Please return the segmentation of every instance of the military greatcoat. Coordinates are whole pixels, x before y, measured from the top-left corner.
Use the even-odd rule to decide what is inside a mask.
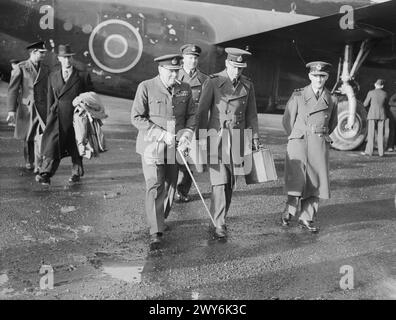
[[[8,112],[16,112],[16,125],[14,134],[15,138],[32,141],[36,134],[39,123],[43,126],[46,122],[47,110],[47,82],[49,71],[48,67],[41,62],[38,72],[35,68],[31,60],[29,59],[19,63],[16,69],[12,71],[8,91]]]
[[[326,88],[317,100],[311,85],[304,88],[294,91],[287,104],[283,118],[283,125],[288,137],[287,150],[285,168],[285,186],[288,194],[294,196],[300,196],[304,198],[315,197],[326,199],[330,198],[329,177],[329,147],[331,142],[330,135],[337,125],[337,98],[330,93]]]
[[[198,128],[202,131],[202,129],[207,129],[208,140],[209,166],[210,179],[212,185],[219,185],[228,183],[227,173],[225,167],[229,167],[232,173],[234,173],[233,166],[238,158],[243,161],[243,156],[246,150],[251,149],[251,142],[253,138],[258,138],[258,124],[255,95],[253,83],[246,77],[242,75],[238,83],[234,87],[226,71],[226,70],[211,76],[204,84],[197,114],[197,118],[199,122]],[[226,158],[227,154],[233,155],[232,159]],[[213,160],[216,160],[219,165],[213,165]],[[245,130],[250,129],[250,136]],[[203,138],[202,133],[199,138]],[[217,159],[213,159],[214,155]]]

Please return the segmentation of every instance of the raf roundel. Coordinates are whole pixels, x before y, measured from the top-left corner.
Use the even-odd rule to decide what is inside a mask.
[[[96,65],[107,72],[114,73],[120,73],[128,71],[138,63],[142,55],[143,49],[143,42],[138,30],[129,23],[125,21],[117,19],[109,19],[98,24],[94,29],[90,35],[89,42],[89,51],[92,58]]]

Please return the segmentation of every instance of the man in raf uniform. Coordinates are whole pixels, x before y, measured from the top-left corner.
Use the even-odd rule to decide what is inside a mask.
[[[283,119],[283,126],[288,136],[288,140],[285,167],[285,188],[288,195],[286,208],[282,214],[281,220],[282,226],[288,226],[291,218],[297,214],[299,207],[302,209],[299,218],[299,223],[301,227],[311,232],[318,232],[319,228],[314,225],[313,221],[319,207],[319,198],[326,199],[330,198],[329,177],[329,164],[328,157],[331,140],[329,136],[337,125],[337,99],[324,87],[329,75],[330,64],[318,61],[308,63],[310,84],[302,89],[295,90],[287,103]]]
[[[183,68],[179,72],[178,79],[189,84],[191,88],[193,101],[197,110],[202,90],[202,85],[208,78],[208,76],[200,71],[197,67],[201,51],[200,47],[194,44],[187,44],[179,48],[183,57]],[[175,199],[176,202],[187,202],[191,200],[188,194],[192,184],[192,180],[186,168],[183,164],[179,164],[179,174]]]
[[[387,119],[386,113],[388,105],[388,96],[387,92],[383,90],[384,85],[385,81],[382,79],[378,79],[374,85],[376,89],[369,91],[363,104],[366,108],[369,107],[369,111],[367,117],[368,123],[368,127],[367,142],[365,150],[362,154],[372,156],[374,147],[374,143],[375,129],[377,126],[377,141],[378,153],[381,158],[384,154],[384,124],[386,117]]]
[[[37,141],[37,135],[42,133],[46,122],[47,104],[46,98],[47,96],[47,81],[49,72],[49,68],[41,62],[45,56],[46,50],[44,42],[41,41],[30,44],[26,48],[29,52],[29,59],[19,63],[13,68],[8,89],[8,112],[7,121],[15,124],[14,138],[24,140],[24,152],[25,166],[27,170],[38,172],[40,164],[40,146],[34,142]]]
[[[150,245],[154,248],[161,242],[161,237],[166,228],[164,220],[168,217],[172,204],[176,187],[178,172],[176,160],[176,135],[179,139],[178,144],[182,151],[187,147],[195,129],[195,107],[190,86],[176,79],[181,68],[180,62],[182,58],[180,54],[170,54],[153,59],[158,63],[159,75],[154,78],[144,81],[138,86],[131,112],[131,122],[139,130],[136,142],[136,151],[141,155],[143,172],[146,183],[146,215],[150,229],[151,241]]]
[[[258,144],[258,122],[255,95],[253,83],[246,77],[242,75],[242,70],[247,67],[246,58],[252,53],[236,48],[226,48],[227,57],[225,63],[226,68],[222,72],[212,75],[204,84],[197,114],[197,121],[199,125],[200,145],[205,142],[204,138],[208,137],[209,169],[212,190],[210,211],[215,223],[215,233],[217,237],[222,238],[226,237],[226,217],[231,203],[232,193],[235,182],[236,168],[242,164],[245,148],[252,148],[252,142],[256,148]],[[202,129],[208,130],[205,135]]]

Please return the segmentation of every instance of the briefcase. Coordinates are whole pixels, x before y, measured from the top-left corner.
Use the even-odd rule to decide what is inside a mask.
[[[272,155],[270,150],[265,148],[260,148],[260,149],[253,151],[251,155],[245,156],[244,162],[245,174],[245,178],[246,184],[254,184],[277,180],[278,179],[274,162]]]

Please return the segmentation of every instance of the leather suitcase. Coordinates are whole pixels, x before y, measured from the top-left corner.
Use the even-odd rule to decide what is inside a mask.
[[[270,150],[265,148],[260,148],[260,149],[253,151],[251,155],[245,156],[244,162],[245,174],[245,178],[246,184],[253,184],[262,183],[270,181],[274,181],[278,179],[274,162],[272,155]]]

